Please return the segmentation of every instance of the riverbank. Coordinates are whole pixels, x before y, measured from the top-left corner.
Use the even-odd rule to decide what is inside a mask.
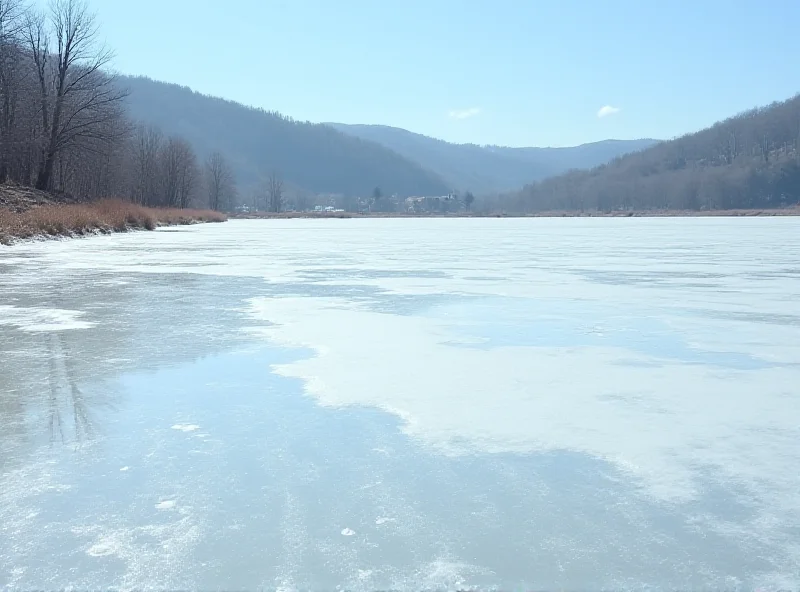
[[[35,204],[31,207],[15,209],[0,207],[0,244],[10,244],[19,240],[71,237],[137,230],[152,230],[160,226],[175,225],[183,225],[208,222],[224,222],[227,218],[224,214],[208,210],[148,208],[121,200],[109,199],[95,202],[63,204],[55,203]]]
[[[800,216],[800,207],[776,209],[726,210],[695,211],[691,210],[650,210],[605,212],[551,211],[522,214],[502,213],[469,213],[465,212],[453,213],[381,213],[377,212],[367,213],[343,212],[286,212],[274,213],[270,212],[242,213],[230,214],[231,219],[295,219],[299,218],[322,219],[385,218],[487,218],[560,217],[611,217],[615,218],[638,217],[755,217]]]

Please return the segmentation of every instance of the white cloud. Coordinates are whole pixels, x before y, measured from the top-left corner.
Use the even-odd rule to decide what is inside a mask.
[[[605,105],[598,110],[597,115],[598,118],[602,118],[616,114],[622,110],[620,108],[609,105]]]
[[[475,117],[481,113],[481,109],[476,107],[460,110],[451,110],[448,114],[449,117],[455,119],[465,119]]]

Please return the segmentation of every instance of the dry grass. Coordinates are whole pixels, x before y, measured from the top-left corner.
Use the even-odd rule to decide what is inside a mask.
[[[0,208],[0,243],[7,244],[15,240],[45,237],[56,237],[75,236],[98,233],[122,232],[140,229],[152,230],[161,225],[182,225],[203,222],[222,222],[227,219],[224,214],[206,210],[172,209],[148,208],[120,200],[109,199],[86,204],[48,205],[33,208],[23,212],[16,212]]]

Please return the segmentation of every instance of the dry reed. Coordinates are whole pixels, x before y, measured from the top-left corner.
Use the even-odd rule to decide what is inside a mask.
[[[86,204],[48,205],[33,208],[21,213],[0,209],[0,243],[8,243],[21,239],[76,236],[99,233],[121,232],[140,229],[152,230],[161,225],[182,225],[203,222],[223,222],[228,218],[222,213],[206,210],[148,208],[121,200],[110,199]]]

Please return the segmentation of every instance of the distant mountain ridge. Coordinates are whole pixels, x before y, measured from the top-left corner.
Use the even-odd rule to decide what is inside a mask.
[[[658,140],[649,139],[631,140],[609,140],[572,147],[560,148],[518,148],[469,144],[455,144],[394,127],[377,125],[327,123],[333,128],[356,137],[379,144],[394,151],[405,158],[433,171],[440,175],[448,185],[457,190],[468,190],[478,193],[487,193],[514,190],[538,180],[561,174],[572,169],[589,169],[608,162],[619,156],[644,149],[656,144]]]
[[[194,92],[190,88],[140,77],[120,76],[117,83],[131,92],[127,98],[127,110],[134,120],[159,126],[165,134],[177,134],[189,141],[202,160],[215,151],[220,151],[230,163],[242,188],[255,187],[264,182],[272,171],[278,171],[289,185],[316,193],[337,193],[354,196],[369,196],[375,187],[380,187],[385,194],[414,195],[438,195],[448,192],[449,186],[439,175],[383,146],[342,133],[326,125],[295,121],[276,113],[253,108],[231,101]]]
[[[377,186],[386,195],[441,195],[453,190],[489,193],[517,190],[530,183],[575,169],[591,168],[625,154],[653,145],[656,140],[610,140],[568,148],[515,148],[451,143],[401,129],[377,125],[322,124],[296,121],[277,113],[249,107],[235,102],[194,92],[190,88],[141,77],[119,76],[118,84],[129,91],[127,106],[130,116],[136,121],[157,125],[165,134],[183,136],[203,160],[214,151],[222,152],[232,167],[240,186],[245,189],[261,186],[272,171],[280,172],[288,186],[314,193],[331,193],[352,196],[369,196]]]

